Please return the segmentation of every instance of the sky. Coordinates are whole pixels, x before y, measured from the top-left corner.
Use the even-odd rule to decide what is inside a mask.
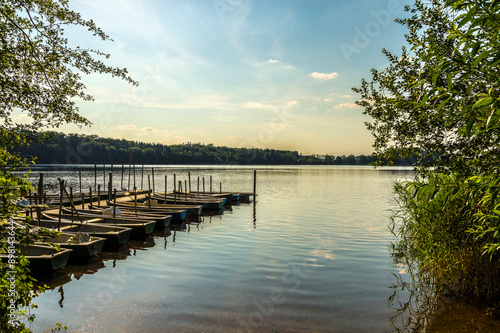
[[[94,96],[95,102],[77,102],[81,114],[93,123],[92,127],[62,126],[59,130],[68,133],[96,134],[105,137],[166,144],[199,143],[238,147],[249,147],[294,150],[304,154],[356,155],[372,153],[373,138],[363,123],[370,120],[354,102],[359,98],[350,88],[360,86],[362,78],[370,79],[370,68],[385,68],[389,63],[380,51],[384,48],[399,55],[404,43],[404,27],[394,22],[394,18],[403,17],[406,0],[224,0],[71,0],[70,7],[87,19],[91,19],[112,38],[113,42],[102,42],[83,29],[67,29],[66,34],[71,44],[98,49],[111,55],[105,62],[114,67],[126,67],[133,79],[139,81],[139,87],[135,87],[120,79],[102,74],[91,74],[83,78],[88,93]]]

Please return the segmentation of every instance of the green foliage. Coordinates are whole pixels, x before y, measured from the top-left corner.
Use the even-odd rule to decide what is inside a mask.
[[[478,172],[485,173],[495,170],[500,161],[499,141],[500,115],[498,111],[500,88],[500,72],[498,68],[500,61],[499,41],[500,21],[500,3],[496,1],[473,0],[455,1],[432,0],[428,3],[417,0],[414,6],[407,9],[411,16],[397,21],[409,28],[406,38],[410,48],[403,47],[400,57],[383,50],[391,64],[383,70],[372,70],[373,80],[369,82],[363,80],[361,87],[353,89],[363,97],[358,103],[373,120],[366,125],[374,136],[376,153],[391,161],[398,157],[416,154],[422,167],[437,166],[441,172],[454,172],[466,175],[474,175]]]
[[[12,149],[15,145],[40,143],[45,138],[43,134],[36,132],[48,128],[56,128],[65,123],[73,123],[79,125],[91,125],[88,120],[79,115],[75,100],[79,98],[87,102],[94,99],[85,92],[85,86],[81,80],[81,76],[93,73],[104,73],[121,78],[132,84],[138,84],[127,75],[127,70],[108,66],[101,60],[110,56],[97,50],[69,46],[68,41],[64,34],[64,27],[71,25],[85,29],[103,41],[111,39],[91,20],[85,20],[77,13],[69,9],[67,0],[0,0],[0,180],[0,251],[6,254],[9,249],[8,237],[13,237],[18,244],[33,242],[24,228],[9,228],[11,220],[18,215],[18,208],[15,204],[21,189],[27,189],[31,186],[27,181],[25,176],[12,172],[33,162]],[[29,312],[34,306],[32,301],[44,288],[33,288],[34,279],[30,275],[27,259],[17,253],[15,266],[1,262],[0,267],[0,332],[29,332],[25,324],[35,318]],[[28,123],[16,123],[14,116],[22,112],[29,119]],[[15,318],[9,317],[12,312],[16,314]],[[60,324],[55,330],[62,329]]]
[[[456,289],[481,296],[493,303],[500,301],[500,252],[496,252],[500,244],[500,215],[499,178],[491,176],[462,179],[455,175],[431,174],[424,180],[409,181],[395,184],[395,190],[397,197],[398,207],[392,218],[392,229],[398,239],[394,249],[398,256],[410,258],[417,263],[420,273],[433,277],[435,284],[441,288],[440,292]]]
[[[353,89],[362,96],[357,103],[365,108],[364,112],[373,119],[365,124],[375,137],[374,147],[377,155],[390,163],[403,156],[415,155],[419,166],[415,180],[396,184],[395,191],[398,208],[393,212],[391,229],[397,237],[393,247],[396,258],[403,258],[418,276],[418,280],[432,284],[432,290],[437,293],[453,290],[482,297],[493,304],[500,301],[500,201],[498,197],[500,180],[500,113],[498,109],[500,92],[500,0],[438,0],[424,1],[416,0],[414,5],[406,7],[408,18],[396,20],[407,28],[406,40],[408,44],[399,56],[383,50],[389,61],[389,66],[381,70],[372,69],[372,81],[362,80],[360,88]]]

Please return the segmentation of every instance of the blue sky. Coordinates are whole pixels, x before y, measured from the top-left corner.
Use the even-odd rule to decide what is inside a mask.
[[[62,126],[61,131],[82,133],[147,142],[170,144],[192,142],[239,147],[252,147],[297,150],[305,154],[368,154],[372,152],[372,135],[365,129],[364,122],[369,120],[354,103],[357,97],[350,88],[359,85],[362,77],[370,78],[370,68],[384,68],[388,63],[380,52],[383,47],[398,54],[404,42],[404,28],[392,20],[404,16],[403,7],[408,0],[311,0],[307,1],[225,0],[105,0],[72,0],[69,5],[85,18],[94,20],[115,41],[102,43],[83,30],[67,29],[67,35],[72,43],[85,47],[97,48],[112,55],[107,64],[127,68],[131,76],[141,84],[138,88],[110,76],[93,74],[83,78],[89,93],[96,97],[94,102],[78,102],[81,114],[93,122],[93,127],[80,129],[73,125]]]

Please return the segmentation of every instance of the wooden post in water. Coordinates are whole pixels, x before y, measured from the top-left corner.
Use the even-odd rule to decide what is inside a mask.
[[[111,200],[112,194],[112,187],[113,189],[112,184],[113,186],[112,181],[112,171],[109,172],[108,190],[108,200]]]
[[[184,184],[185,185],[184,188],[185,198],[187,201],[187,182],[185,179]]]
[[[43,197],[43,182],[44,174],[42,173],[40,173],[39,178],[38,191],[38,195],[40,202]]]
[[[199,196],[200,184],[200,178],[198,175],[197,180],[197,196]]]
[[[173,178],[174,176],[173,183],[174,199],[174,204],[176,204],[176,197],[177,199],[176,190],[176,175],[174,172]]]
[[[98,191],[97,196],[97,203],[99,207],[100,205],[100,200],[101,202],[100,197],[100,184],[98,184],[97,191]]]
[[[134,190],[136,187],[136,176],[135,163],[135,159],[133,159],[133,180]]]
[[[203,194],[205,194],[205,179],[203,176],[202,180],[203,186]]]
[[[210,193],[212,193],[212,176],[210,176]]]
[[[136,215],[137,213],[137,190],[138,189],[134,188],[134,211]]]
[[[60,227],[62,215],[62,210],[63,192],[63,187],[64,181],[59,178],[58,177],[60,188],[60,194],[59,201],[60,199],[59,206],[59,214],[58,221],[57,230],[60,231]]]
[[[154,174],[154,168],[152,168],[152,176],[151,174],[152,178],[152,192],[154,195],[155,191],[155,187]]]
[[[129,174],[128,185],[127,190],[130,190],[131,186],[130,188],[131,178],[131,170],[132,156],[132,152],[130,148],[129,150]]]
[[[83,193],[81,193],[82,203],[82,210],[86,209],[85,208],[85,200],[84,202],[85,198]]]
[[[103,191],[107,190],[106,189],[106,174],[105,161],[103,161]]]
[[[148,189],[148,206],[150,210],[151,208],[151,189]]]
[[[116,201],[116,188],[114,189],[113,202],[114,202],[113,209],[113,217],[116,217],[116,208],[117,210]]]
[[[254,170],[253,188],[253,199],[255,203],[256,197],[256,180],[257,170]]]
[[[93,202],[92,191],[92,187],[89,187],[89,208],[92,207],[93,207]]]
[[[94,188],[97,188],[97,165],[95,161],[94,166]]]
[[[120,189],[123,190],[123,186],[124,170],[124,162],[122,161],[121,176],[121,185]]]
[[[164,190],[165,202],[164,202],[166,205],[167,201],[166,203],[167,199],[167,175],[165,175],[165,183]]]
[[[80,167],[78,168],[79,172],[79,189],[81,196],[82,194],[82,186],[81,173],[81,169]]]
[[[222,195],[222,182],[220,182],[220,192]]]
[[[73,202],[73,190],[71,186],[70,189],[70,193],[69,197],[70,203]],[[72,207],[71,212],[71,219],[73,222],[74,218],[74,211],[76,211],[76,209],[72,209],[75,207]]]
[[[142,164],[141,173],[141,190],[143,190],[143,184],[144,168],[144,164]]]
[[[152,190],[151,189],[150,176],[150,175],[148,175],[148,191]]]
[[[189,187],[189,193],[191,193],[191,175],[189,171],[188,173]],[[188,188],[186,188],[186,193],[188,190]]]

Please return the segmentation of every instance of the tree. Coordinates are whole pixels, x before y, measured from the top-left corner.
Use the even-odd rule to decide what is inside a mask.
[[[14,145],[44,139],[36,133],[47,128],[56,128],[65,123],[74,123],[78,125],[90,125],[89,121],[80,115],[74,100],[79,98],[85,101],[92,101],[93,97],[87,94],[81,75],[93,73],[106,73],[135,85],[139,84],[127,75],[127,70],[106,65],[101,58],[108,59],[109,55],[96,50],[77,47],[70,47],[64,33],[64,26],[78,26],[86,29],[91,33],[104,41],[111,40],[92,20],[85,20],[77,13],[69,9],[68,0],[0,0],[0,191],[0,218],[4,223],[0,227],[0,234],[4,235],[6,222],[17,213],[15,204],[21,186],[30,186],[25,179],[12,172],[31,161],[9,151]],[[13,295],[9,293],[9,283],[6,279],[7,265],[1,264],[2,277],[0,284],[0,328],[2,332],[27,330],[21,319],[10,320],[8,307],[10,300],[17,309],[23,309],[31,304],[32,296],[32,280],[26,267],[26,260],[19,256],[18,272],[16,278],[17,294]],[[13,119],[13,112],[22,112],[29,117],[31,123],[25,124],[16,123]],[[16,238],[19,242],[27,240],[17,230]],[[6,252],[7,246],[3,243],[1,251]]]
[[[362,98],[357,103],[365,108],[364,113],[372,117],[373,121],[366,124],[376,139],[374,145],[377,154],[389,161],[407,157],[415,153],[423,167],[436,166],[448,171],[468,175],[491,172],[499,167],[500,158],[499,143],[500,115],[498,111],[500,76],[499,66],[500,58],[499,38],[500,24],[500,1],[472,0],[433,0],[428,3],[417,0],[412,8],[406,7],[411,17],[397,20],[408,28],[406,39],[410,48],[403,47],[400,57],[383,50],[391,64],[381,71],[372,69],[372,82],[362,81],[361,88],[353,88]]]

